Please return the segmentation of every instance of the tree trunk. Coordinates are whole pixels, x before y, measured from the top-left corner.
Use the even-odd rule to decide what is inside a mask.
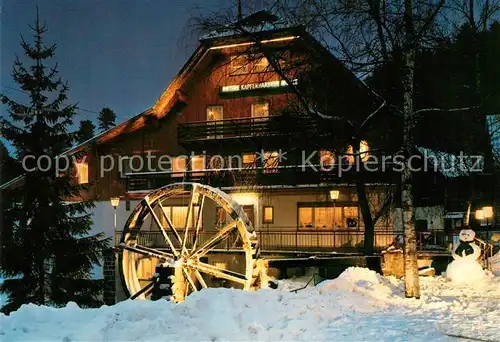
[[[403,227],[405,239],[404,250],[405,274],[405,296],[408,298],[420,298],[420,290],[418,273],[417,254],[417,248],[415,226],[415,221],[412,188],[412,172],[407,164],[402,174],[402,182],[401,195],[403,222]],[[404,150],[406,161],[411,156],[413,149],[413,98],[414,84],[415,50],[416,48],[412,9],[412,0],[405,0],[405,11],[404,15],[405,27],[405,42],[403,51],[404,65],[402,71],[403,99],[403,106],[404,128],[403,136]]]
[[[373,255],[374,251],[374,226],[368,200],[366,195],[366,191],[365,184],[359,180],[356,185],[358,200],[361,211],[362,216],[364,225],[364,255]]]

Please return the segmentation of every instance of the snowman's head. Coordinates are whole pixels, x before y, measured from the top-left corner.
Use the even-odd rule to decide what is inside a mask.
[[[471,229],[462,229],[459,234],[459,237],[461,241],[466,242],[470,242],[474,241],[475,236],[475,232]]]

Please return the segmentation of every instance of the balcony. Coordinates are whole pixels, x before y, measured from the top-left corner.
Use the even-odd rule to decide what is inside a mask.
[[[221,141],[227,142],[228,140],[245,143],[266,140],[280,142],[286,142],[288,147],[290,142],[290,138],[294,138],[303,142],[309,137],[320,137],[323,135],[331,135],[332,129],[318,123],[317,118],[291,116],[279,115],[279,116],[239,118],[214,121],[201,121],[179,124],[178,129],[178,137],[179,143],[185,147],[190,148],[201,142],[206,147],[211,144],[218,147]],[[301,136],[296,136],[299,131]]]
[[[257,166],[240,168],[226,168],[218,170],[188,171],[174,173],[169,171],[161,172],[141,172],[129,174],[125,174],[125,186],[127,192],[136,192],[153,190],[172,183],[183,181],[197,182],[220,188],[241,187],[296,187],[300,185],[315,187],[322,185],[341,183],[355,183],[360,177],[366,183],[393,183],[400,175],[392,171],[368,173],[361,174],[354,169],[341,171],[336,167],[329,171],[320,171],[320,165],[280,165],[272,168],[261,167]]]
[[[265,253],[282,252],[340,252],[344,253],[361,252],[364,244],[364,232],[356,230],[320,230],[304,231],[298,230],[294,227],[289,227],[283,230],[265,231],[257,231],[260,250]],[[417,247],[419,253],[448,253],[450,245],[453,241],[456,234],[439,231],[440,232],[417,233]],[[139,231],[137,237],[138,244],[151,248],[168,249],[166,242],[159,231]],[[385,249],[394,241],[395,237],[404,233],[391,231],[388,226],[386,229],[374,232],[374,247],[380,251]],[[229,238],[216,246],[216,252],[231,251],[235,238]],[[203,243],[213,237],[214,233],[202,230],[199,234],[199,241]],[[115,231],[116,241],[120,241],[123,231]],[[175,241],[172,235],[170,241]],[[189,232],[192,237],[194,232]]]

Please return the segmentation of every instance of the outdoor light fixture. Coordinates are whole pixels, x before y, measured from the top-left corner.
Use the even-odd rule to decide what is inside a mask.
[[[337,190],[330,190],[330,198],[335,201],[336,200],[340,197],[339,196],[340,192]]]
[[[111,204],[115,209],[117,208],[119,204],[120,198],[116,197],[112,198],[110,198]]]
[[[484,218],[488,219],[493,217],[493,207],[489,206],[482,208]]]
[[[111,205],[113,206],[114,210],[114,229],[116,233],[117,225],[117,208],[119,204],[120,200],[120,198],[116,197],[112,198],[110,198]],[[115,245],[115,240],[114,242],[113,240],[113,245]],[[116,234],[113,234],[113,238],[115,235]],[[112,239],[114,240],[114,238]]]
[[[476,209],[475,216],[476,220],[483,220],[485,217],[483,209],[478,209],[477,211]]]

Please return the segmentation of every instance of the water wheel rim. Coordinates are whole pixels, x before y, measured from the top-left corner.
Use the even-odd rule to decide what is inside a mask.
[[[153,217],[154,210],[159,204],[161,209],[161,203],[165,200],[178,196],[189,194],[189,202],[186,220],[186,226],[192,210],[194,216],[194,209],[188,210],[192,206],[194,195],[202,197],[202,202],[206,197],[222,207],[234,223],[233,231],[237,231],[240,238],[245,259],[244,280],[240,275],[237,280],[241,283],[242,289],[247,290],[252,288],[255,273],[256,243],[254,229],[242,207],[227,194],[215,188],[203,184],[187,182],[170,184],[149,193],[136,207],[125,224],[120,243],[122,249],[119,254],[119,263],[121,283],[126,296],[131,298],[145,288],[140,283],[137,271],[137,253],[123,248],[132,248],[137,242],[137,237],[144,222],[149,215]],[[173,262],[181,260],[187,264],[181,267],[196,272],[212,273],[220,271],[199,262],[199,258],[193,256],[195,251],[193,246],[192,256],[188,253],[183,256],[182,250],[178,250]],[[215,274],[231,279],[231,271],[227,270],[222,274]],[[146,299],[146,295],[142,294],[137,299]],[[187,232],[182,242],[186,244]],[[189,274],[185,272],[186,278],[191,278]],[[204,209],[200,206],[198,213]],[[153,220],[158,224],[158,219]],[[188,260],[192,263],[188,266]]]

